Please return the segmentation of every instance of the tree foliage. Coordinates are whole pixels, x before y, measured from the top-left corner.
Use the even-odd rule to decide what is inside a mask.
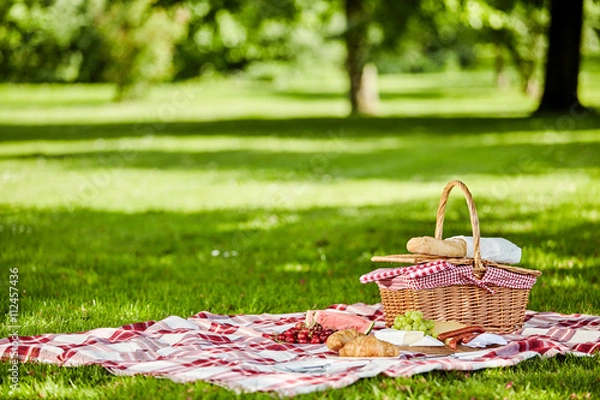
[[[0,1],[0,80],[11,82],[115,82],[121,96],[128,96],[150,82],[194,78],[203,74],[242,71],[263,79],[273,79],[284,71],[343,67],[346,55],[344,41],[348,33],[343,0],[8,0]],[[499,78],[507,65],[513,64],[519,73],[522,89],[535,94],[543,75],[543,60],[547,50],[548,0],[405,0],[399,1],[363,0],[366,56],[382,72],[415,72],[438,71],[449,67],[470,68],[477,66],[482,60],[494,58]],[[600,54],[600,1],[585,0],[585,17],[582,52],[587,55]]]
[[[5,1],[0,4],[0,72],[4,80],[9,81],[51,82],[58,81],[67,82],[76,81],[79,76],[79,71],[83,63],[83,55],[94,53],[94,38],[89,35],[89,27],[93,25],[93,17],[87,11],[83,0],[58,0],[50,4],[46,1],[33,0],[31,1]],[[92,74],[89,78],[98,78]]]
[[[264,78],[272,78],[280,65],[291,65],[298,69],[315,62],[329,64],[337,62],[340,54],[339,45],[328,40],[332,35],[339,33],[341,16],[334,3],[322,0],[313,1],[275,0],[194,0],[187,3],[192,13],[187,39],[178,44],[175,62],[178,70],[177,79],[193,78],[204,72],[217,71],[235,71],[250,69],[258,76]]]
[[[4,1],[0,7],[0,73],[3,80],[13,82],[113,82],[117,84],[119,98],[129,95],[142,84],[159,80],[170,80],[173,75],[172,62],[174,44],[185,32],[187,25],[185,9],[174,7],[167,8],[158,4],[153,0],[110,1],[100,0],[62,0],[48,1],[38,0],[20,1]]]

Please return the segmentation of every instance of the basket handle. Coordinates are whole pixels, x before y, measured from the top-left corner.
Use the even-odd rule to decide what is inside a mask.
[[[442,239],[443,232],[444,214],[450,191],[456,186],[460,188],[465,196],[469,212],[473,235],[474,255],[473,274],[479,279],[482,277],[486,269],[481,260],[480,247],[480,232],[479,221],[472,195],[466,185],[461,181],[457,180],[453,180],[446,185],[442,193],[438,207],[435,234],[435,238]]]

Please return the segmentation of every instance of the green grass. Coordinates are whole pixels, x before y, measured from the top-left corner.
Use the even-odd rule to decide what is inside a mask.
[[[531,293],[529,309],[600,314],[598,232],[600,216],[600,117],[592,115],[525,118],[536,103],[514,90],[497,92],[488,73],[382,77],[382,117],[370,119],[346,119],[347,105],[337,83],[296,82],[283,88],[238,80],[159,87],[146,100],[121,104],[110,103],[111,88],[103,86],[0,86],[0,259],[4,275],[0,290],[7,294],[9,268],[19,267],[21,335],[78,331],[177,315],[185,317],[205,309],[217,313],[293,312],[325,307],[333,303],[379,302],[376,285],[360,285],[357,277],[373,268],[371,255],[403,252],[409,237],[433,233],[438,198],[446,181],[462,178],[472,190],[479,211],[483,236],[504,236],[524,247],[523,266],[544,271]],[[512,368],[450,373],[436,372],[410,378],[367,378],[345,389],[305,395],[300,398],[557,398],[585,398],[600,393],[600,359],[561,357],[549,360],[532,359]],[[233,393],[202,382],[184,385],[147,377],[119,378],[97,367],[71,368],[23,364],[17,398],[232,398]],[[460,194],[452,194],[444,227],[447,235],[469,233],[468,214]],[[600,72],[586,72],[582,97],[591,106],[600,106]],[[0,397],[8,397],[9,382],[0,374]],[[0,338],[9,335],[8,327],[1,325]],[[8,297],[0,306],[5,315],[8,311]],[[270,398],[262,393],[247,398]]]

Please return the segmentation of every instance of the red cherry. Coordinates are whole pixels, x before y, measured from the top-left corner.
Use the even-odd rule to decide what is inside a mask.
[[[308,338],[298,338],[298,343],[301,344],[308,344],[309,342]]]
[[[315,337],[314,335],[310,341],[311,344],[320,344],[322,343],[319,337],[320,336],[315,335]]]
[[[302,322],[298,322],[297,324],[296,322],[295,328],[299,330],[304,328],[306,327],[304,323]]]
[[[296,338],[292,335],[286,335],[285,340],[285,342],[291,343],[295,343],[296,342]]]
[[[285,341],[286,337],[287,336],[283,334],[279,334],[278,336],[277,334],[277,340],[280,341]]]

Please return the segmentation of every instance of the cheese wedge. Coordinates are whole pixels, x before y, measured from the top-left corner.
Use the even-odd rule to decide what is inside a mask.
[[[454,321],[435,321],[434,323],[433,334],[436,336],[442,333],[443,333],[458,329],[465,328],[467,325]]]

